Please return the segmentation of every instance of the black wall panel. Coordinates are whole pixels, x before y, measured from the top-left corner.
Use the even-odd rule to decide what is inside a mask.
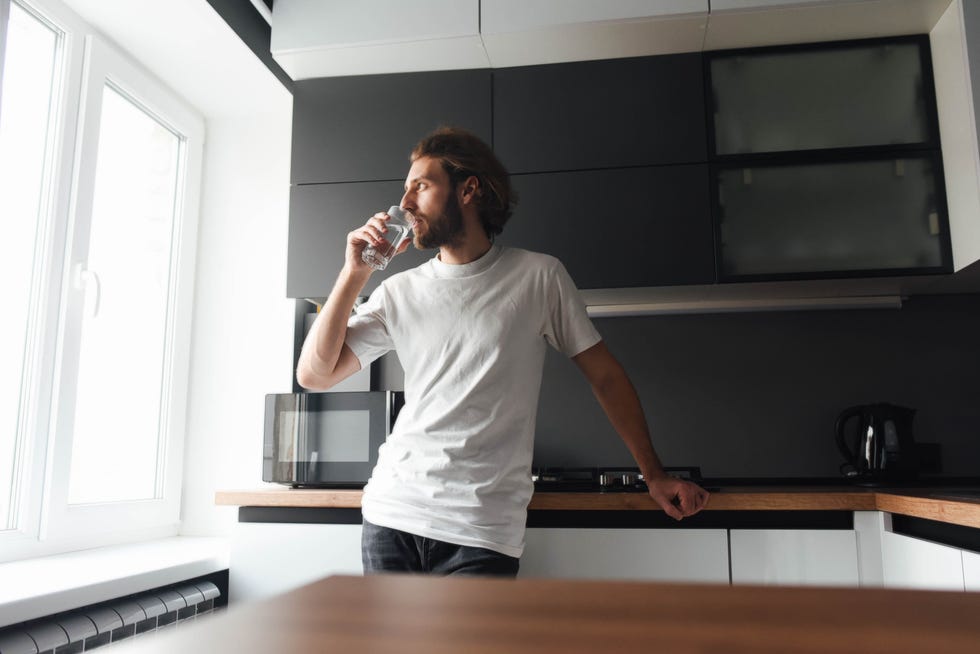
[[[706,128],[704,114],[702,60],[700,53],[524,67],[494,70],[494,148],[511,173],[535,172],[706,161]]]
[[[467,128],[488,142],[491,138],[490,70],[469,70],[311,79],[295,82],[294,91],[291,184],[404,179],[409,167],[408,155],[419,139],[437,127],[444,124]]]
[[[710,283],[714,281],[714,259],[708,197],[708,170],[705,164],[688,165],[517,175],[511,178],[521,198],[514,215],[499,238],[500,243],[552,254],[563,262],[580,289]]]
[[[290,218],[287,287],[287,296],[295,298],[304,297],[312,298],[327,297],[344,263],[347,234],[365,223],[370,216],[399,202],[403,192],[403,181],[382,181],[378,182],[292,186],[290,196]],[[373,273],[362,294],[367,295],[387,276],[416,266],[433,256],[434,252],[417,251],[411,246],[406,252],[396,257],[385,271]]]

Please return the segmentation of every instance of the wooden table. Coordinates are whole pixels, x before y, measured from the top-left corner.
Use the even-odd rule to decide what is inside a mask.
[[[688,653],[844,652],[931,653],[980,652],[980,594],[905,590],[731,586],[521,579],[503,580],[392,575],[369,577],[331,577],[268,600],[238,607],[165,634],[151,635],[113,649],[114,654],[171,654],[175,652],[241,653],[388,652],[427,654],[501,652],[505,654],[639,652]]]

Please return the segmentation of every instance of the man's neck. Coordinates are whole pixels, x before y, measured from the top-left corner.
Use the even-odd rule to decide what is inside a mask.
[[[444,263],[452,265],[460,265],[470,263],[480,258],[488,252],[492,244],[481,224],[475,210],[471,208],[464,208],[464,228],[461,240],[451,245],[444,245],[440,247],[439,259]]]
[[[484,235],[482,239],[470,239],[455,247],[445,246],[440,247],[439,259],[442,263],[453,265],[460,265],[470,263],[484,256],[490,249],[492,245],[488,238]]]

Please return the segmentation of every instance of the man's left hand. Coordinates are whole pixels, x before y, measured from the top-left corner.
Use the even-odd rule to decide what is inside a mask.
[[[709,498],[709,493],[694,483],[670,476],[664,476],[647,481],[650,495],[667,514],[677,520],[696,514],[705,507]]]

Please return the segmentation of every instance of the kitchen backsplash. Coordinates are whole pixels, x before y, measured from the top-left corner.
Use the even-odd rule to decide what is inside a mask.
[[[624,365],[640,395],[656,447],[666,466],[699,465],[705,476],[836,476],[841,460],[834,443],[834,422],[841,410],[852,405],[883,401],[915,408],[914,433],[917,442],[941,442],[943,476],[980,475],[980,294],[913,297],[899,310],[842,310],[614,318],[594,321],[613,353]],[[633,459],[612,429],[574,363],[549,350],[540,401],[535,453],[536,464],[569,466],[630,465]]]

